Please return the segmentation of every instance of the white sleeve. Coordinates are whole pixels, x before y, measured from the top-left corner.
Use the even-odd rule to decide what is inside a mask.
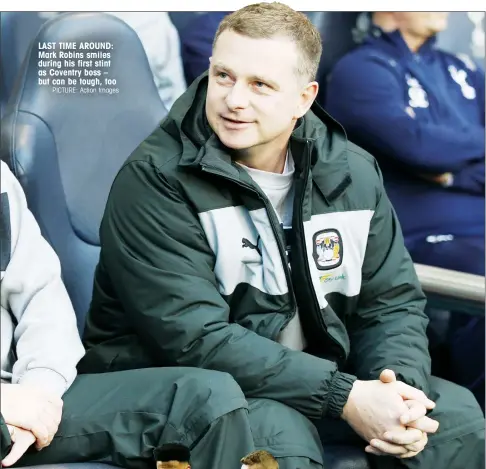
[[[1,283],[1,297],[15,319],[14,342],[16,349],[16,359],[12,372],[12,383],[28,383],[34,386],[45,388],[62,396],[76,378],[76,365],[85,352],[77,329],[75,312],[61,278],[61,266],[56,253],[42,236],[38,225],[27,205],[24,193],[20,185],[6,164],[2,161],[1,168],[2,192],[6,192],[8,197],[8,208],[10,215],[11,255]]]

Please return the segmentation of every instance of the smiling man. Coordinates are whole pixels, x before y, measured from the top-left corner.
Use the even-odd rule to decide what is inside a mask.
[[[372,455],[378,467],[438,467],[479,469],[484,466],[484,418],[472,395],[464,388],[431,377],[426,335],[425,301],[393,210],[383,188],[381,173],[373,157],[348,141],[341,126],[314,103],[319,88],[315,78],[321,54],[321,36],[306,16],[278,2],[250,5],[224,18],[216,34],[209,72],[200,76],[174,105],[168,117],[135,151],[119,172],[111,190],[101,228],[101,254],[84,340],[88,352],[80,367],[88,371],[160,366],[193,366],[230,372],[247,397],[254,444],[274,454],[281,469],[322,467],[322,449],[316,437],[316,426],[324,444],[333,442],[355,444]]]

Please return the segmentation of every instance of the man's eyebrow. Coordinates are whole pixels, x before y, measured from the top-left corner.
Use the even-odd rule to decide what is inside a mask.
[[[233,75],[235,75],[235,72],[230,68],[226,66],[221,62],[216,62],[214,65],[214,67],[228,72]]]
[[[255,75],[254,75],[250,77],[251,82],[252,81],[257,81],[265,83],[276,89],[280,88],[278,84],[274,81],[270,79],[263,76]],[[225,65],[221,62],[215,62],[214,64],[214,68],[225,71],[234,76],[235,72],[229,67]]]
[[[255,75],[251,77],[252,82],[253,81],[258,81],[267,84],[276,89],[279,89],[279,85],[277,83],[270,79],[262,76]]]

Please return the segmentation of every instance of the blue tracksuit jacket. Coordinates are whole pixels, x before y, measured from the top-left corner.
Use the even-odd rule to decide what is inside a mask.
[[[413,250],[414,243],[433,235],[448,235],[484,238],[485,80],[484,71],[467,58],[460,58],[435,48],[435,37],[425,43],[417,53],[411,53],[398,30],[387,34],[375,26],[365,43],[349,53],[339,61],[330,75],[325,100],[326,110],[344,126],[350,139],[376,156],[383,170],[388,194],[398,214],[409,249]],[[445,188],[424,178],[448,172],[454,175],[453,186]]]

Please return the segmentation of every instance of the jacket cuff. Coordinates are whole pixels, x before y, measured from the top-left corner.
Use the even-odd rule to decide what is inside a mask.
[[[42,389],[46,391],[51,392],[61,397],[62,397],[67,389],[67,381],[57,372],[47,368],[34,368],[27,371],[18,381],[18,383]]]
[[[326,413],[328,417],[337,418],[341,417],[345,404],[347,403],[348,397],[357,378],[356,376],[340,372],[336,372],[333,378],[330,386],[327,409]]]

